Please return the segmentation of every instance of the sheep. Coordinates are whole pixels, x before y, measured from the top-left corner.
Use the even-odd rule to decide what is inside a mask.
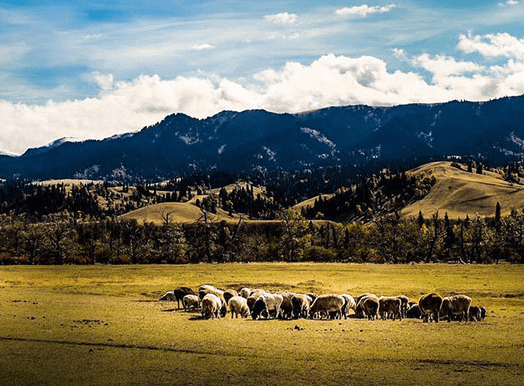
[[[238,296],[238,292],[237,291],[232,289],[227,289],[229,290],[224,291],[223,295],[226,302],[228,303],[231,298],[235,296]]]
[[[242,318],[246,318],[248,317],[250,313],[249,308],[247,305],[247,299],[241,296],[235,296],[230,298],[228,304],[231,314],[231,318],[232,320],[234,315],[237,319],[239,314]]]
[[[377,299],[378,302],[378,297],[375,295],[371,293],[364,293],[360,295],[355,299],[356,304],[355,313],[356,317],[361,318],[365,317],[364,312],[361,306],[361,300],[366,297],[371,296]]]
[[[482,306],[480,306],[481,317],[480,320],[483,321],[485,319],[486,315],[486,308]]]
[[[435,293],[431,293],[422,296],[419,300],[419,306],[422,316],[424,322],[431,321],[431,317],[433,314],[433,318],[436,324],[439,320],[439,313],[442,302],[442,298],[439,294]]]
[[[222,307],[222,302],[216,295],[212,294],[206,294],[202,300],[202,317],[205,319],[213,318],[211,319],[220,318],[220,310]]]
[[[469,317],[470,321],[472,321],[479,322],[481,319],[482,318],[481,313],[481,308],[478,306],[470,306],[469,311]]]
[[[177,308],[180,309],[180,303],[186,295],[195,295],[195,293],[191,288],[187,287],[179,287],[173,290],[177,303]]]
[[[385,296],[381,296],[378,300],[379,304],[380,315],[383,320],[389,318],[387,317],[392,317],[393,321],[398,316],[399,320],[402,320],[402,302],[400,298],[396,297]]]
[[[406,318],[415,319],[420,319],[422,315],[421,312],[420,308],[418,304],[414,304],[407,310],[406,314]]]
[[[466,323],[468,320],[470,304],[471,304],[471,298],[465,295],[455,295],[453,296],[447,297],[442,300],[440,311],[448,317],[448,322],[452,322],[451,321],[454,315],[458,316],[460,320],[464,319]]]
[[[244,287],[240,289],[239,288],[238,294],[246,299],[249,297],[252,291],[250,288]]]
[[[203,285],[200,290],[199,292],[199,296],[202,301],[204,299],[203,298],[209,294],[212,294],[218,297],[221,301],[221,306],[220,313],[223,318],[227,313],[227,303],[225,300],[224,295],[224,291],[223,291],[211,286],[207,286],[210,287],[206,289],[202,289]]]
[[[329,315],[332,313],[339,315],[343,306],[345,302],[344,298],[339,295],[332,294],[326,295],[318,296],[313,302],[309,310],[309,318],[313,318],[317,313]]]
[[[291,300],[293,307],[293,316],[296,320],[301,317],[307,317],[309,310],[310,306],[313,301],[308,295],[304,294],[296,294],[292,296]]]
[[[356,308],[356,303],[354,299],[351,295],[347,294],[342,294],[341,296],[344,298],[345,302],[345,303],[342,309],[342,316],[346,319],[349,312],[349,309],[351,309],[355,310]]]
[[[159,301],[175,301],[176,299],[174,292],[175,291],[168,291],[161,297],[160,297]]]
[[[256,289],[252,291],[250,295],[247,299],[247,303],[250,310],[252,313],[253,307],[257,299],[262,295],[266,293],[264,290],[260,289]]]
[[[198,296],[196,295],[187,295],[183,298],[182,302],[184,310],[187,312],[190,310],[197,310],[200,306],[200,300]]]
[[[269,294],[267,293],[260,296],[256,301],[253,306],[252,315],[253,320],[255,320],[261,315],[264,310],[267,315],[267,319],[271,317],[271,311],[275,311],[275,318],[279,317],[281,310],[281,305],[283,301],[283,296],[279,294]]]
[[[405,295],[399,295],[395,297],[399,298],[401,301],[401,314],[403,318],[406,318],[408,307],[409,309],[409,298]]]
[[[293,310],[292,297],[296,294],[290,293],[281,293],[282,297],[283,297],[283,301],[281,305],[281,312],[280,314],[282,319],[291,319],[293,316]]]
[[[378,298],[374,295],[370,295],[361,298],[356,308],[361,308],[363,315],[367,316],[368,320],[373,320],[377,317],[379,310],[380,305]]]

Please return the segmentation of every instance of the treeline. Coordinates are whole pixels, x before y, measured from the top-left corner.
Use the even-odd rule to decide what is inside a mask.
[[[163,225],[143,224],[111,217],[100,221],[80,219],[66,212],[47,216],[38,222],[31,222],[24,216],[0,216],[0,264],[92,264],[97,263],[120,264],[230,262],[280,261],[406,263],[427,262],[496,263],[502,259],[515,263],[524,263],[524,213],[514,211],[508,217],[476,218],[453,221],[435,214],[430,218],[401,218],[398,212],[383,216],[370,223],[353,222],[346,225],[328,221],[309,221],[292,209],[285,209],[278,212],[277,220],[272,222],[254,223],[242,222],[232,223],[207,221],[203,219],[192,224],[183,225],[170,223],[167,218]]]

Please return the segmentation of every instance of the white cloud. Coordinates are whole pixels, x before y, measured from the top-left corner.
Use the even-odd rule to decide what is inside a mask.
[[[511,6],[518,5],[519,3],[519,1],[515,0],[508,0],[506,3],[506,4]]]
[[[392,4],[381,6],[371,6],[364,4],[359,6],[347,7],[336,10],[336,15],[343,16],[357,16],[366,17],[371,14],[380,13],[387,13],[396,7],[396,4]]]
[[[295,23],[297,19],[297,15],[295,14],[291,14],[287,12],[283,13],[280,13],[272,15],[268,15],[264,16],[264,20],[278,24],[286,25],[287,24],[293,24]]]
[[[499,33],[497,34],[489,34],[482,36],[469,34],[467,35],[461,34],[459,38],[458,49],[466,53],[479,53],[485,57],[491,58],[500,57],[514,58],[520,60],[524,60],[524,39],[519,39],[507,33]]]
[[[393,54],[397,59],[404,60],[406,59],[406,51],[403,49],[396,48],[392,48],[391,50]]]
[[[322,56],[311,63],[288,62],[280,68],[268,68],[240,81],[203,73],[196,77],[180,77],[164,79],[157,75],[142,75],[131,81],[115,81],[111,74],[94,72],[88,78],[101,89],[97,97],[61,102],[53,102],[37,105],[0,101],[0,115],[3,119],[0,134],[0,149],[20,153],[29,147],[40,146],[61,137],[100,138],[141,129],[162,119],[168,114],[181,112],[201,119],[227,109],[236,111],[257,108],[278,112],[297,112],[330,106],[355,104],[378,105],[395,105],[407,103],[436,103],[455,99],[486,100],[504,96],[524,94],[524,55],[518,49],[524,42],[507,34],[481,36],[462,36],[458,47],[465,52],[480,52],[489,57],[507,57],[507,62],[487,66],[475,62],[458,60],[452,56],[423,54],[410,57],[403,49],[392,49],[393,54],[413,66],[411,71],[391,71],[384,60],[371,56],[351,57],[331,54]],[[428,79],[419,73],[421,68],[433,75]]]
[[[92,75],[94,80],[99,87],[103,90],[109,90],[113,88],[113,83],[114,79],[112,74],[102,74],[98,72],[93,72]]]
[[[192,48],[194,50],[200,51],[201,50],[206,50],[213,49],[214,47],[213,45],[206,43],[198,45],[193,45]]]
[[[437,55],[432,59],[429,54],[423,54],[410,61],[415,66],[422,67],[433,74],[435,79],[440,79],[445,77],[461,75],[467,73],[473,73],[483,71],[484,67],[475,63],[462,61],[458,62],[452,57]]]

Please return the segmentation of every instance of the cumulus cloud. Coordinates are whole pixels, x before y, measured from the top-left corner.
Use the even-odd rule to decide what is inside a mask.
[[[484,67],[478,64],[472,62],[456,61],[455,58],[441,55],[437,55],[432,58],[427,54],[423,54],[410,61],[415,66],[422,67],[433,74],[435,79],[439,79],[451,76],[455,76],[465,74],[483,71]]]
[[[396,4],[392,4],[380,6],[371,6],[364,4],[359,6],[347,7],[336,10],[336,15],[343,16],[357,16],[366,17],[371,14],[380,13],[387,13],[396,7]]]
[[[205,74],[195,77],[178,77],[171,79],[163,79],[156,75],[142,75],[131,81],[116,81],[111,74],[92,73],[90,79],[101,90],[96,97],[64,102],[49,102],[43,105],[33,105],[0,101],[0,115],[3,119],[0,134],[0,149],[20,153],[29,147],[40,146],[61,137],[92,138],[104,138],[115,134],[135,131],[159,121],[169,114],[180,112],[199,118],[205,118],[226,109],[237,111],[256,108],[277,112],[297,112],[337,105],[361,104],[386,106],[408,103],[436,103],[455,99],[484,100],[510,95],[524,95],[524,57],[516,49],[524,42],[507,34],[480,36],[462,36],[459,45],[464,52],[481,52],[490,57],[508,58],[506,62],[489,66],[467,61],[458,60],[451,56],[422,54],[409,57],[406,51],[399,49],[392,50],[393,54],[408,62],[412,67],[411,71],[390,70],[384,60],[371,56],[350,57],[331,54],[322,56],[311,63],[289,62],[280,68],[269,68],[241,81]],[[432,75],[428,78],[421,74],[425,71]]]
[[[514,58],[520,60],[524,60],[524,39],[519,39],[507,33],[500,33],[496,34],[487,34],[483,36],[470,34],[466,35],[462,34],[459,37],[458,49],[466,53],[478,53],[489,58],[501,57]]]
[[[268,15],[264,16],[264,20],[278,24],[284,25],[289,24],[293,24],[295,23],[297,19],[297,15],[295,14],[291,14],[287,12],[283,13],[280,13],[272,15]]]

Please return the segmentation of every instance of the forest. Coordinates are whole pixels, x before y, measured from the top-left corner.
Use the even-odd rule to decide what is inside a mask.
[[[425,196],[436,182],[434,176],[412,176],[403,171],[383,169],[369,176],[351,175],[341,167],[275,175],[263,190],[254,190],[254,183],[226,190],[227,184],[237,181],[240,177],[224,173],[190,175],[161,183],[126,184],[105,182],[70,185],[64,184],[43,184],[26,181],[4,181],[0,187],[0,264],[120,264],[281,261],[407,263],[430,262],[477,263],[497,263],[501,260],[524,264],[524,213],[514,208],[508,216],[500,216],[500,205],[493,209],[493,216],[475,216],[452,220],[444,212],[405,218],[399,213],[404,206]],[[192,199],[201,212],[200,218],[192,223],[178,223],[164,212],[162,225],[125,219],[121,215],[135,209],[160,202],[187,202]],[[501,173],[518,183],[523,168],[508,164]],[[219,210],[235,216],[231,221],[214,220],[208,215]],[[317,197],[311,205],[298,207],[291,206],[309,197]],[[482,172],[477,165],[469,173]],[[334,192],[328,196],[321,193]]]

